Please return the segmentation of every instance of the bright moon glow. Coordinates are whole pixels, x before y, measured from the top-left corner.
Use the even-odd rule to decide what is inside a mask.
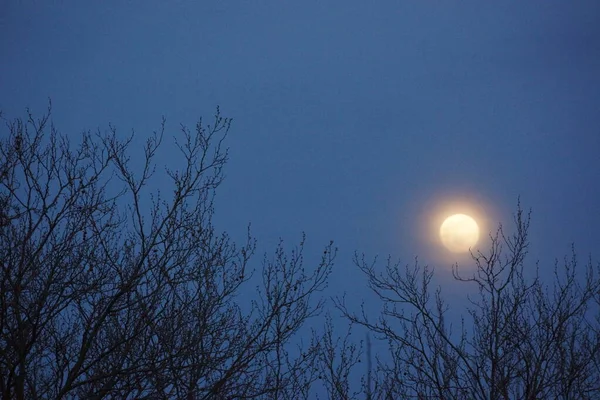
[[[479,228],[475,220],[469,216],[464,214],[455,214],[445,219],[440,228],[439,232],[441,241],[446,248],[452,252],[458,253],[470,251],[468,250],[476,244],[479,238]]]

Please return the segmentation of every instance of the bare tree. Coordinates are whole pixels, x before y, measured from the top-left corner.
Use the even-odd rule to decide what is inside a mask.
[[[384,272],[377,271],[376,262],[367,262],[364,256],[355,258],[356,264],[366,276],[371,289],[383,302],[382,314],[374,319],[364,311],[357,314],[346,307],[343,298],[336,301],[337,306],[351,323],[363,326],[388,343],[391,356],[378,359],[377,378],[373,397],[383,399],[411,398],[420,399],[585,399],[600,398],[600,298],[600,280],[598,269],[591,261],[581,268],[574,254],[554,266],[552,279],[548,279],[548,271],[542,276],[538,267],[527,270],[525,263],[528,247],[529,216],[519,207],[515,216],[516,232],[506,236],[502,225],[492,237],[489,252],[472,253],[476,272],[461,274],[457,265],[453,270],[454,279],[467,285],[475,285],[479,294],[467,298],[470,304],[458,327],[448,319],[449,304],[444,300],[440,288],[432,288],[433,270],[418,265],[402,267],[389,261]]]
[[[221,182],[228,155],[223,143],[232,121],[217,114],[213,123],[206,126],[200,121],[193,132],[182,126],[175,139],[181,165],[158,173],[154,159],[163,144],[165,124],[144,143],[141,157],[132,155],[133,136],[120,140],[113,126],[107,133],[83,133],[74,145],[50,123],[50,110],[40,119],[4,120],[8,131],[0,143],[0,398],[5,399],[125,399],[180,399],[289,398],[306,397],[315,376],[318,343],[295,341],[295,336],[307,320],[320,313],[324,302],[314,296],[324,289],[337,250],[329,243],[315,269],[303,265],[303,242],[289,253],[281,243],[272,256],[266,257],[258,275],[248,265],[255,251],[255,241],[251,236],[239,247],[226,234],[217,232],[212,222],[214,193]]]

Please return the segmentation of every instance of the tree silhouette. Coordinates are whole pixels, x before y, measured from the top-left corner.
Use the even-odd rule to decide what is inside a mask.
[[[311,269],[303,264],[304,238],[296,248],[287,252],[281,242],[272,256],[265,257],[261,271],[255,276],[248,263],[255,251],[255,241],[251,236],[239,247],[224,233],[218,233],[212,222],[214,193],[222,181],[228,153],[223,144],[232,120],[221,117],[218,108],[213,124],[205,126],[201,119],[193,132],[182,126],[174,141],[182,162],[179,168],[166,169],[160,177],[154,160],[165,138],[165,121],[140,150],[144,157],[132,156],[133,136],[120,140],[113,126],[107,133],[86,133],[73,138],[60,134],[50,122],[50,109],[37,121],[29,112],[27,119],[4,120],[8,131],[0,143],[0,396],[4,399],[134,399],[176,398],[187,399],[280,398],[307,397],[317,367],[318,347],[313,339],[301,345],[292,340],[304,323],[323,309],[323,300],[316,296],[325,286],[336,252],[331,243],[324,249],[320,263]],[[257,283],[256,287],[243,293],[242,288]]]
[[[600,285],[599,268],[589,262],[581,269],[574,254],[554,266],[552,282],[543,278],[538,267],[529,279],[525,273],[525,260],[528,249],[529,216],[519,206],[515,217],[516,231],[508,237],[501,225],[491,240],[489,251],[472,254],[476,272],[463,275],[456,265],[453,271],[454,278],[467,285],[475,285],[479,295],[469,297],[469,307],[458,328],[446,319],[450,305],[443,299],[440,288],[432,288],[433,270],[417,265],[404,267],[388,262],[384,272],[377,271],[376,262],[367,262],[365,257],[355,256],[355,263],[368,279],[369,287],[383,303],[381,315],[375,319],[364,311],[357,313],[347,308],[343,298],[338,298],[336,304],[351,323],[361,325],[388,343],[392,358],[378,359],[378,371],[373,398],[386,399],[410,398],[421,399],[583,399],[600,398]]]

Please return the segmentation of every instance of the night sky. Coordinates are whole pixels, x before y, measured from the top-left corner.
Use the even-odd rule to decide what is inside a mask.
[[[280,236],[291,246],[307,233],[307,262],[314,262],[331,238],[339,248],[339,255],[327,297],[349,293],[354,301],[369,299],[363,277],[351,261],[354,252],[388,258],[411,264],[416,256],[444,276],[458,257],[445,251],[432,237],[430,226],[437,212],[457,206],[479,215],[482,226],[490,232],[501,222],[510,228],[519,195],[524,209],[532,208],[530,264],[549,269],[574,246],[581,260],[600,258],[600,4],[597,0],[497,1],[300,1],[168,1],[108,2],[8,0],[0,2],[0,108],[8,118],[24,117],[26,106],[40,116],[52,98],[54,123],[61,132],[75,138],[85,130],[106,130],[111,122],[124,137],[134,129],[140,141],[160,126],[161,116],[167,117],[167,137],[171,137],[183,122],[192,128],[199,117],[211,118],[218,104],[223,115],[234,119],[228,142],[231,158],[217,196],[216,225],[241,241],[250,222],[261,252],[272,252]],[[437,280],[451,293],[455,284],[441,278]],[[162,153],[160,158],[167,163],[175,154]],[[260,255],[253,266],[260,268]]]

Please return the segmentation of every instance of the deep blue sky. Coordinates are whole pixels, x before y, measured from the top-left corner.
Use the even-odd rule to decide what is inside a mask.
[[[166,115],[170,131],[177,130],[180,122],[193,126],[199,116],[211,117],[217,104],[234,122],[230,137],[231,159],[217,202],[218,225],[241,239],[250,221],[262,251],[272,249],[280,236],[292,244],[306,230],[310,252],[316,255],[328,239],[335,239],[340,251],[331,294],[343,292],[362,293],[362,278],[350,262],[355,249],[371,256],[389,254],[410,264],[414,256],[445,270],[455,260],[422,238],[423,225],[432,211],[460,197],[484,210],[491,223],[509,222],[519,195],[524,206],[533,208],[531,261],[561,259],[574,241],[582,258],[600,259],[600,2],[588,1],[300,1],[169,1],[104,2],[3,0],[0,4],[0,107],[8,117],[22,116],[27,105],[36,113],[44,112],[48,96],[52,98],[54,121],[62,132],[75,137],[85,129],[106,128],[111,121],[124,135],[134,129],[141,137],[158,128],[161,116]]]

